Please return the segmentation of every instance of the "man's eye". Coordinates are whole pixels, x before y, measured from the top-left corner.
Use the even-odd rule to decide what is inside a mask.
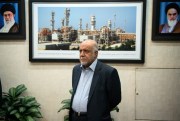
[[[10,14],[4,14],[5,17],[10,16],[12,15]]]
[[[171,14],[167,14],[170,16],[173,15],[174,16],[177,14],[175,13]]]
[[[88,53],[90,51],[88,50],[79,50],[80,53],[84,52],[82,53]]]

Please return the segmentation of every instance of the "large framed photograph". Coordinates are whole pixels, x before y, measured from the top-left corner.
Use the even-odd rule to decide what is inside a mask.
[[[98,43],[99,49],[98,59],[102,61],[109,62],[136,63],[144,63],[145,37],[145,22],[146,4],[146,0],[120,0],[108,1],[94,0],[84,1],[68,0],[64,1],[56,0],[29,0],[29,9],[30,20],[29,22],[30,26],[29,35],[30,39],[29,52],[29,60],[32,62],[71,62],[79,60],[79,46],[81,42],[87,39],[97,40],[95,41]]]
[[[25,20],[25,5],[24,0],[1,0],[0,3],[0,40],[18,40],[25,39],[26,37]]]
[[[152,29],[152,40],[159,41],[180,41],[180,0],[153,0],[153,12]]]

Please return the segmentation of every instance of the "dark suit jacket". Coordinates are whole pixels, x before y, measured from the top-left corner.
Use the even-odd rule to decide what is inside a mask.
[[[110,111],[120,103],[121,99],[121,86],[120,81],[117,70],[114,68],[104,64],[98,61],[96,66],[92,82],[89,94],[88,102],[87,107],[87,113],[88,121],[111,121]],[[81,72],[80,64],[78,65],[77,65],[73,68],[72,79],[73,92],[74,92],[71,99],[71,108],[72,106],[72,102],[75,92],[76,94],[76,89],[80,78]],[[70,120],[71,121],[72,109],[70,109],[70,114],[69,112]]]

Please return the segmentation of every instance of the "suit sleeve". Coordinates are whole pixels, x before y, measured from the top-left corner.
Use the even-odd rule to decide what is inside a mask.
[[[110,106],[110,110],[111,110],[118,105],[121,101],[121,86],[120,79],[118,73],[116,69],[113,69],[110,75],[110,77],[107,84],[108,90],[108,94]]]

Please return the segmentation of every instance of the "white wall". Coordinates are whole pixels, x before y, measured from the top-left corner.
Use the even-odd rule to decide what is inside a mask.
[[[27,36],[25,41],[17,40],[18,41],[13,41],[0,40],[0,77],[2,81],[2,85],[3,91],[7,91],[10,87],[19,85],[20,84],[25,84],[28,89],[26,94],[36,97],[36,98],[41,105],[41,110],[44,118],[39,121],[63,121],[63,116],[68,112],[64,111],[58,114],[57,112],[61,105],[60,103],[63,99],[71,97],[68,91],[71,87],[71,80],[72,68],[77,63],[33,63],[29,62],[29,25],[28,0],[26,0],[26,31]],[[155,42],[151,40],[152,24],[152,0],[147,0],[146,24],[145,55],[145,64],[124,64],[118,63],[114,64],[109,62],[108,64],[118,69],[122,85],[122,101],[119,105],[120,111],[119,113],[113,112],[112,115],[116,121],[135,121],[136,115],[135,102],[136,94],[135,96],[136,82],[136,76],[141,76],[141,74],[136,75],[137,69],[144,69],[144,70],[153,68],[155,69],[180,69],[180,62],[179,64],[180,57],[180,42]],[[175,82],[180,83],[180,79],[175,79]],[[144,75],[144,81],[146,78]],[[140,121],[145,121],[144,119]],[[161,84],[158,85],[161,87]]]

